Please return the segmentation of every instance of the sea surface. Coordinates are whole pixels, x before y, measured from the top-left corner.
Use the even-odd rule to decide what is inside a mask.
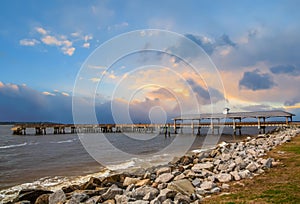
[[[172,135],[166,138],[164,134],[135,133],[131,135],[134,140],[120,133],[109,133],[104,137],[103,135],[91,134],[84,135],[84,137],[97,138],[96,144],[98,151],[105,152],[101,162],[95,161],[85,148],[81,141],[80,137],[76,134],[45,135],[39,136],[34,135],[34,130],[27,132],[27,135],[20,136],[12,135],[11,125],[2,125],[0,128],[0,201],[11,196],[19,190],[23,188],[36,187],[47,187],[51,189],[56,186],[67,185],[75,181],[82,182],[86,180],[90,176],[94,174],[98,176],[107,175],[111,170],[120,171],[124,171],[129,168],[144,168],[155,165],[167,163],[176,151],[180,150],[186,141],[193,141],[190,150],[197,150],[201,149],[203,142],[209,144],[206,148],[215,146],[217,137],[217,142],[225,141],[229,142],[244,138],[250,135],[254,135],[258,134],[257,128],[246,128],[242,129],[243,135],[232,137],[232,129],[224,129],[223,134],[220,138],[213,135],[209,135],[205,136],[207,132],[202,131],[203,136],[196,136],[191,134],[188,130],[184,130],[184,134]],[[124,158],[124,154],[117,154],[110,148],[106,146],[107,137],[114,146],[119,148],[134,155],[144,155],[142,161],[138,157]],[[177,142],[168,153],[159,154],[159,150],[172,143],[176,138]],[[108,163],[110,171],[106,169]],[[146,156],[149,152],[149,157]],[[140,137],[141,139],[137,144]]]

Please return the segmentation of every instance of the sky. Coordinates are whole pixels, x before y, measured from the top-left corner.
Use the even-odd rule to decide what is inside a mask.
[[[116,1],[76,1],[5,0],[1,2],[0,13],[0,121],[43,121],[73,123],[74,103],[79,110],[76,115],[81,117],[80,122],[92,122],[88,111],[94,110],[99,123],[129,122],[118,115],[127,114],[133,122],[161,122],[184,113],[208,112],[215,106],[219,111],[226,106],[233,111],[245,111],[281,109],[296,114],[295,120],[300,120],[300,94],[299,90],[300,70],[300,14],[298,10],[300,2],[296,0],[238,1],[193,0],[187,1],[155,1],[138,0]],[[145,32],[149,40],[153,34],[147,33],[147,29],[162,30],[161,33],[170,32],[170,38],[145,46],[143,51],[128,54],[108,65],[107,59],[122,50],[134,46],[144,39]],[[189,42],[202,48],[200,59],[193,51]],[[160,44],[167,45],[160,51],[148,50]],[[180,53],[187,60],[170,55],[168,51]],[[112,42],[119,43],[104,49],[102,46]],[[124,36],[128,36],[122,42],[117,40]],[[132,37],[136,31],[139,35]],[[202,72],[197,74],[194,70]]]

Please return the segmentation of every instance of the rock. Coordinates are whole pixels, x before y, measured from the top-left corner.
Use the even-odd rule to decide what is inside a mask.
[[[228,168],[228,172],[230,172],[236,167],[236,163],[235,162],[231,162],[233,163],[229,164]]]
[[[224,153],[221,155],[221,159],[224,163],[224,161],[227,161],[231,159],[231,155],[228,153]]]
[[[180,164],[185,165],[189,165],[187,164],[193,163],[193,159],[190,157],[186,155],[180,158]]]
[[[62,186],[62,191],[63,189],[64,193],[68,193],[72,192],[76,190],[79,190],[80,188],[80,186],[78,185],[69,185],[71,186],[63,187]]]
[[[109,199],[111,200],[107,200],[102,203],[104,204],[115,204],[115,200],[113,199]]]
[[[224,171],[228,170],[229,166],[227,163],[221,163],[223,164],[219,164],[218,169],[220,171]]]
[[[173,191],[179,192],[184,195],[190,196],[193,192],[194,194],[195,189],[191,182],[187,179],[184,179],[180,180],[174,181],[170,183],[169,183],[167,188],[170,189],[175,190]]]
[[[194,187],[199,187],[201,183],[201,180],[198,178],[197,178],[193,180],[192,183]]]
[[[131,191],[135,188],[135,184],[131,184],[127,186],[126,191]]]
[[[166,183],[170,181],[174,178],[174,177],[175,176],[170,173],[164,173],[162,174],[158,177],[156,178],[155,182],[160,183]]]
[[[150,179],[151,174],[148,170],[147,173],[146,171],[143,177],[143,179]]]
[[[92,197],[85,201],[85,204],[97,204],[97,203],[101,196],[95,196],[93,197]]]
[[[123,189],[119,188],[117,185],[114,184],[107,190],[108,191],[101,196],[104,200],[114,199],[116,195],[120,195],[123,194]]]
[[[174,204],[174,202],[170,199],[168,199],[164,201],[163,200],[162,204]]]
[[[257,164],[253,162],[252,162],[246,166],[246,169],[250,171],[251,172],[253,172],[257,170],[258,168]]]
[[[200,189],[207,190],[209,190],[215,187],[216,185],[216,184],[210,181],[205,181],[200,185]]]
[[[211,189],[211,191],[209,192],[213,193],[211,194],[218,193],[222,190],[218,187],[214,187],[216,188]]]
[[[169,198],[173,200],[175,196],[177,193],[177,192],[168,188],[161,190],[159,194],[156,199],[161,202],[162,202]]]
[[[34,204],[48,204],[49,202],[49,198],[50,194],[43,194],[39,196],[36,200]]]
[[[132,195],[136,200],[140,200],[144,198],[146,199],[144,200],[149,200],[146,198],[152,197],[150,198],[154,197],[154,198],[159,194],[159,190],[155,188],[148,186],[143,186],[141,187],[140,187],[134,190],[136,191],[133,191],[133,195]],[[145,196],[149,193],[151,194],[149,195],[147,195],[149,196],[145,198]]]
[[[126,195],[116,195],[115,198],[116,204],[127,204],[129,199]]]
[[[187,177],[183,174],[181,174],[177,176],[173,179],[174,181],[184,179]]]
[[[239,181],[241,178],[238,172],[237,171],[233,171],[229,173],[233,176],[233,177],[235,181]]]
[[[200,195],[205,195],[207,191],[203,189],[199,188],[197,188],[195,189],[197,198],[199,198]]]
[[[152,200],[159,194],[159,191],[158,191],[154,193],[150,192],[148,192],[143,198],[143,200],[151,201]]]
[[[49,204],[63,204],[66,200],[66,196],[63,190],[58,190],[54,192],[55,193],[50,194],[49,199]]]
[[[271,168],[272,167],[272,163],[273,159],[271,158],[267,158],[269,159],[263,159],[261,162],[262,166],[265,168]]]
[[[251,176],[251,174],[249,170],[242,170],[244,171],[240,171],[239,174],[242,179],[243,179],[247,178]]]
[[[227,189],[225,190],[229,189],[230,185],[229,187],[229,184],[223,183],[221,187],[223,189]]]
[[[44,194],[50,194],[54,192],[50,191],[39,189],[24,189],[20,191],[16,199],[14,199],[14,202],[22,201],[24,200],[32,202],[30,203],[35,203],[36,199],[40,196]]]
[[[202,171],[204,169],[209,169],[209,170],[213,168],[214,166],[212,163],[208,162],[206,163],[201,163],[195,164],[192,168],[192,169],[194,172],[198,172],[198,173]]]
[[[156,171],[156,175],[158,176],[164,173],[171,173],[171,168],[169,167],[163,167],[161,168]]]
[[[203,198],[200,194],[198,198],[197,196],[198,199],[193,202],[190,203],[192,204],[201,204],[201,203],[203,199]]]
[[[265,172],[264,170],[259,168],[256,172],[257,174],[261,174]]]
[[[219,149],[214,149],[210,152],[210,156],[214,158],[215,157],[219,155],[220,154]]]
[[[223,183],[224,182],[228,182],[232,180],[232,178],[231,174],[223,173],[216,175],[216,178],[218,181]]]
[[[117,186],[121,187],[124,181],[127,176],[128,175],[122,174],[116,174],[112,175],[103,179],[101,179],[101,183],[102,181],[101,187],[109,187],[113,184],[117,185]]]
[[[31,204],[31,202],[27,200],[22,200],[24,201],[20,201],[13,204]]]
[[[240,169],[244,169],[246,165],[243,158],[239,156],[238,156],[236,157],[235,158],[236,167],[237,166],[241,167],[240,168]]]
[[[257,152],[253,149],[249,149],[245,152],[247,152],[247,154],[249,154],[255,157],[257,156]]]
[[[177,193],[175,197],[174,196],[174,200],[175,204],[189,204],[191,201],[189,197],[189,196],[181,194],[182,193]]]
[[[89,181],[82,185],[81,188],[83,190],[94,190],[97,188],[95,187],[101,186],[101,180],[97,178],[93,177],[91,177]]]
[[[127,177],[124,179],[123,186],[126,187],[132,184],[136,184],[139,180],[140,182],[140,178],[135,178]]]
[[[76,202],[79,203],[84,201],[88,199],[89,197],[89,196],[83,193],[74,193],[72,196],[71,200],[74,201],[75,204]]]
[[[291,137],[290,136],[286,136],[283,141],[284,142],[290,142],[291,141]]]
[[[149,201],[139,200],[136,201],[128,202],[128,204],[149,204]]]
[[[160,190],[161,190],[167,187],[168,184],[166,183],[160,183],[162,184],[158,184],[157,188]]]
[[[145,179],[138,181],[135,185],[135,186],[140,187],[141,186],[148,185],[152,182],[151,181],[150,179]]]

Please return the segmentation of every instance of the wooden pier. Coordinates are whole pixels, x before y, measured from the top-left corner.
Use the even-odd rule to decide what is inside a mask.
[[[165,125],[142,124],[94,124],[82,124],[78,125],[70,124],[44,124],[39,123],[35,124],[18,124],[14,125],[11,129],[14,135],[27,135],[29,129],[34,129],[35,135],[58,134],[65,134],[86,133],[105,133],[128,132],[152,133],[155,131],[163,129]]]
[[[94,125],[90,124],[82,124],[78,125],[72,124],[45,124],[41,123],[33,124],[17,124],[12,127],[13,135],[24,135],[28,134],[28,130],[34,131],[34,135],[59,134],[92,133],[111,133],[124,132],[147,133],[162,133],[166,136],[172,134],[182,133],[187,129],[191,129],[191,133],[194,134],[201,135],[201,128],[208,128],[211,132],[211,134],[219,134],[221,128],[228,127],[232,128],[235,136],[238,132],[241,136],[241,131],[243,127],[257,127],[260,133],[265,133],[266,127],[277,127],[300,126],[300,122],[293,122],[292,118],[294,114],[283,111],[269,111],[247,112],[240,112],[230,113],[228,111],[225,113],[192,115],[179,116],[173,119],[174,123],[172,124],[97,124]],[[271,120],[277,118],[282,120]],[[257,121],[248,121],[253,119]]]
[[[193,134],[195,129],[197,130],[197,134],[201,135],[201,128],[206,127],[210,128],[213,135],[216,130],[218,135],[221,128],[225,127],[229,127],[233,128],[233,134],[236,136],[237,130],[241,136],[241,131],[242,127],[257,127],[260,133],[265,133],[265,127],[279,127],[295,125],[299,126],[299,122],[293,122],[292,117],[296,115],[285,111],[280,110],[268,111],[244,112],[229,112],[229,108],[225,108],[223,113],[219,113],[211,114],[213,113],[197,114],[198,115],[193,114],[180,116],[173,119],[174,123],[175,135],[178,129],[182,130],[182,126],[191,126]],[[274,120],[275,117],[278,120]],[[187,120],[190,123],[186,123]]]

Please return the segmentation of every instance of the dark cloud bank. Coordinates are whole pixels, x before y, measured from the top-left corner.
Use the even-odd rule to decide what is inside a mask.
[[[0,121],[33,122],[45,122],[68,123],[73,123],[72,106],[72,97],[56,92],[55,95],[47,95],[30,88],[26,86],[10,84],[1,84],[0,89]],[[111,109],[111,101],[101,102],[96,103],[94,107],[91,99],[82,97],[76,100],[79,108],[79,115],[82,117],[80,121],[90,122],[89,115],[85,112],[91,105],[96,114],[98,123],[114,123],[114,120]],[[131,118],[134,123],[146,123],[150,122],[149,115],[149,111],[151,108],[160,104],[159,99],[145,99],[144,101],[130,105],[129,110]],[[119,114],[128,109],[128,105],[123,102],[118,101],[114,101],[114,106]],[[171,113],[168,113],[167,117],[169,120],[176,115],[175,111]]]
[[[239,81],[239,84],[240,88],[243,88],[255,91],[260,90],[264,90],[273,88],[276,84],[273,80],[272,76],[271,75],[266,73],[262,73],[257,69],[255,69],[257,70],[244,72],[243,78]]]

